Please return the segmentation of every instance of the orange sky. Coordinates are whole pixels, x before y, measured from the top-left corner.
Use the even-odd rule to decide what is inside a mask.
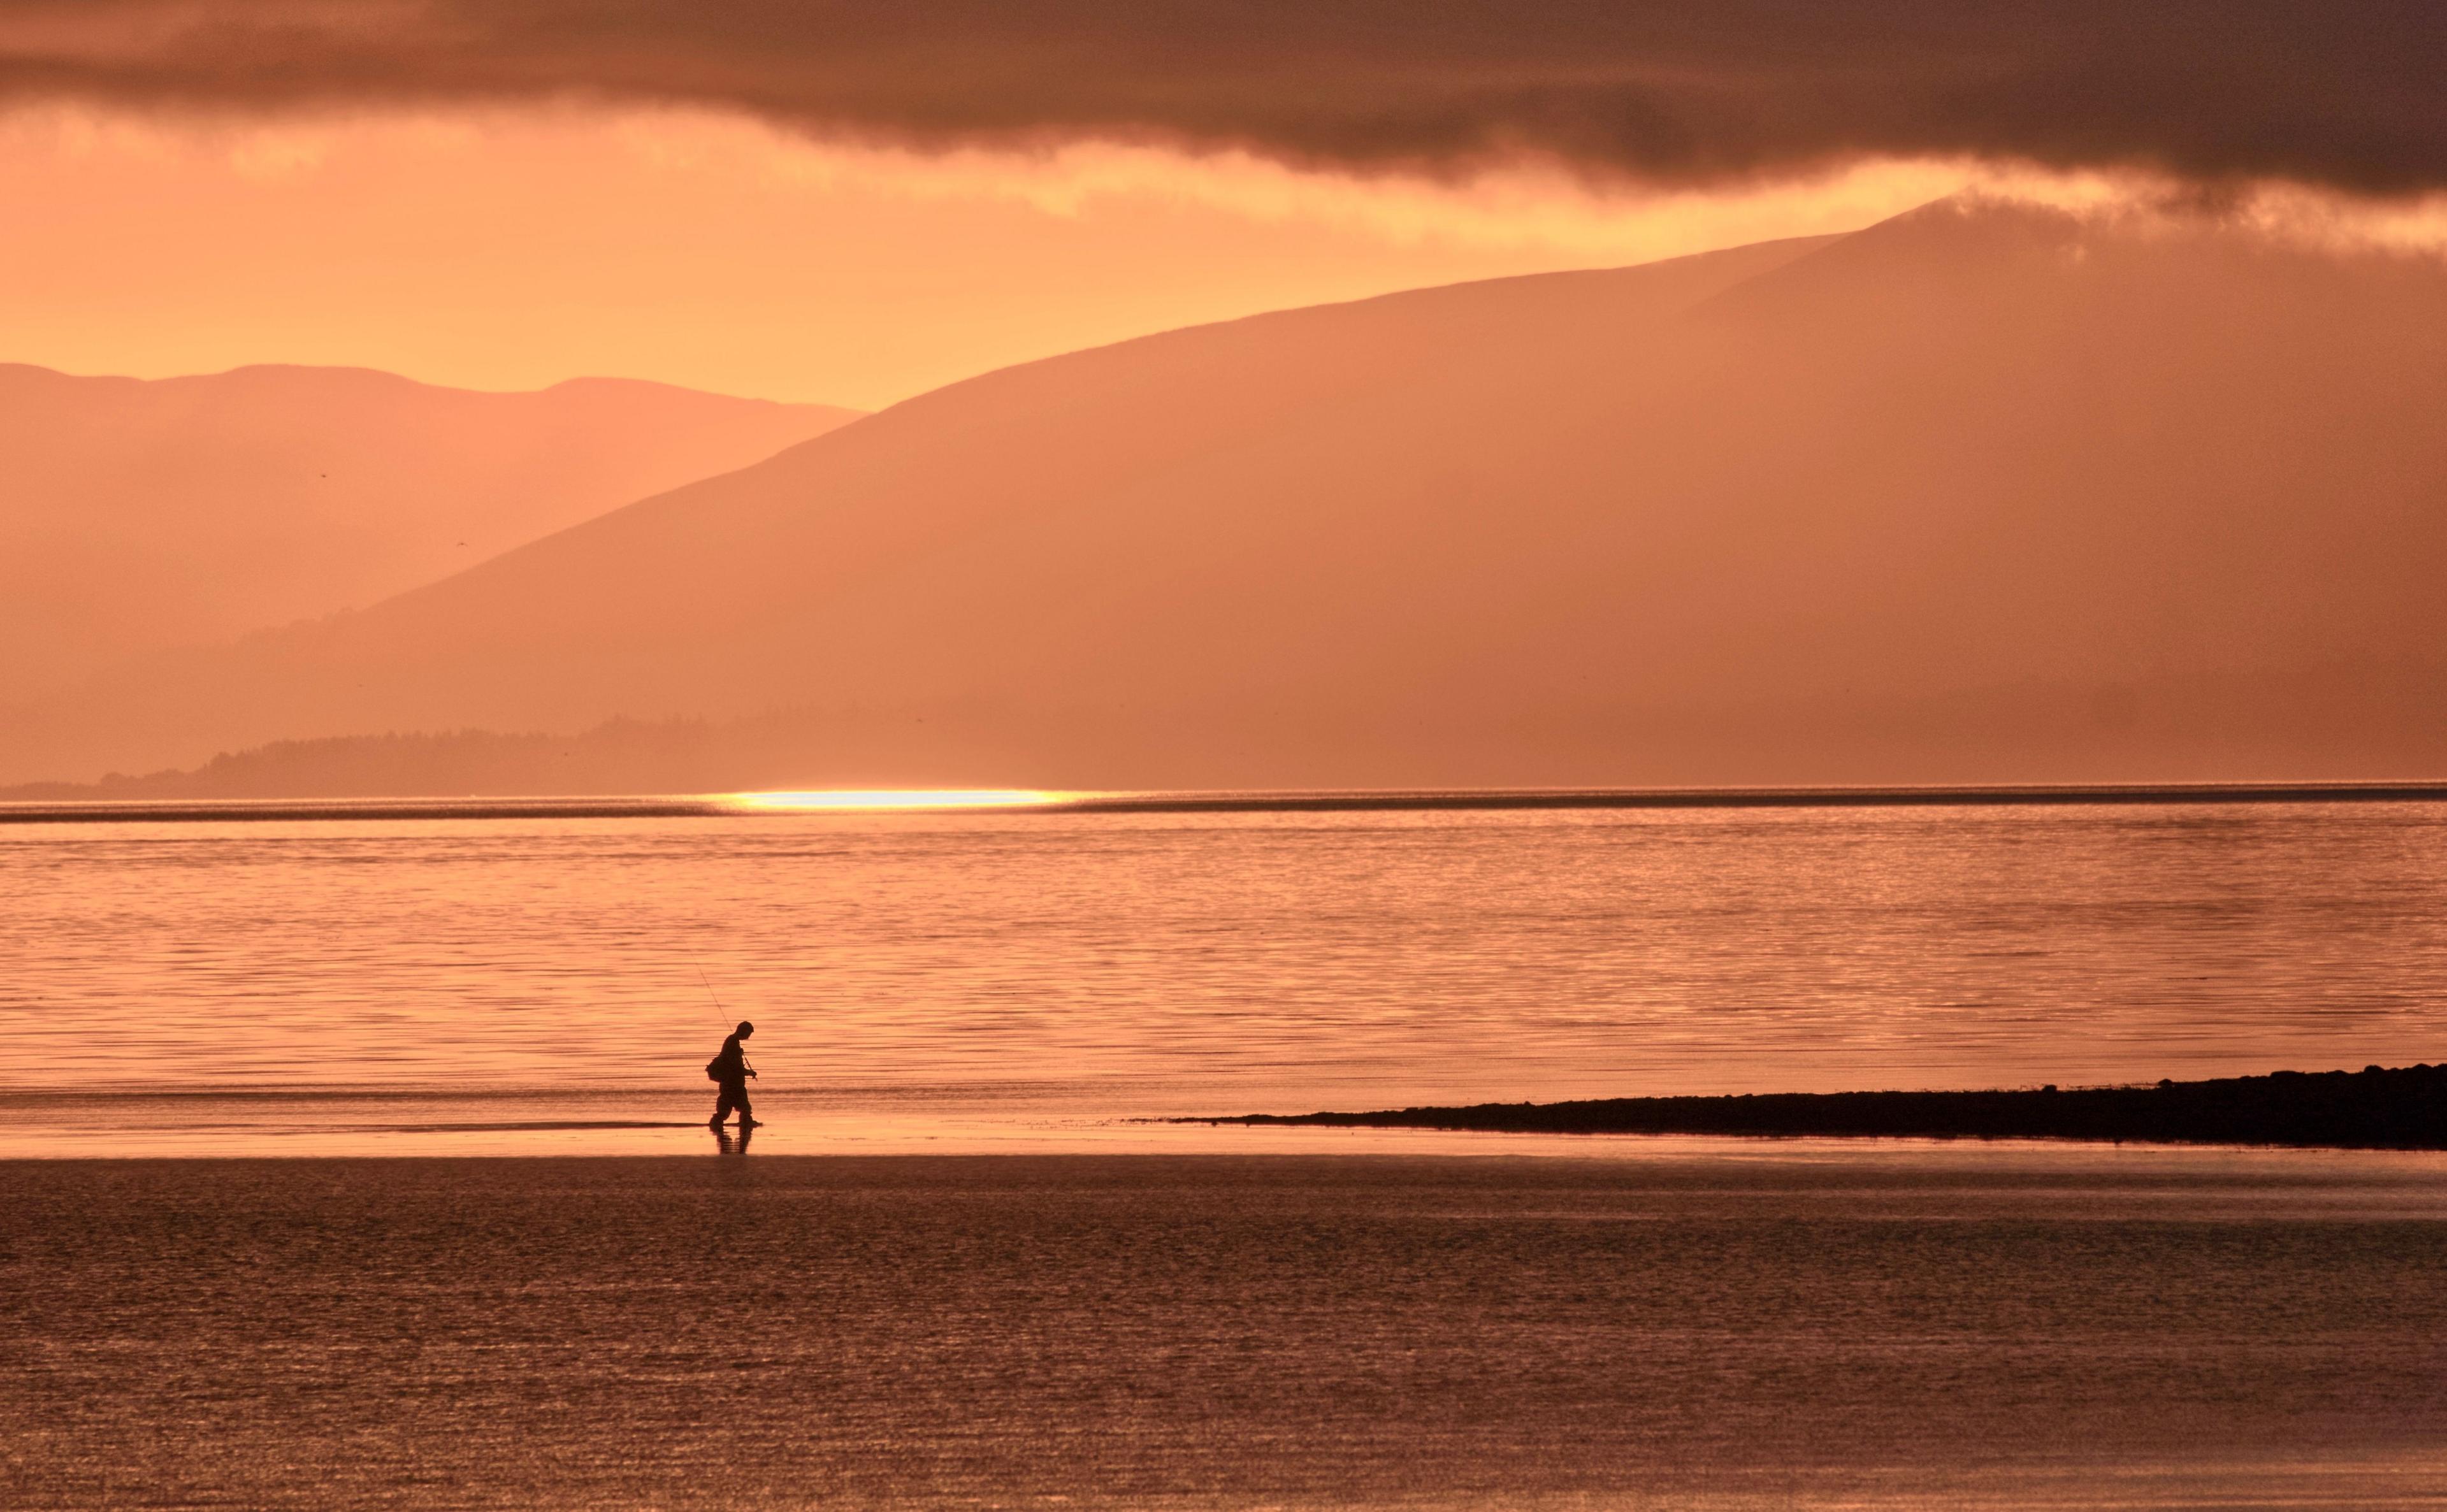
[[[1193,322],[1488,275],[1625,263],[1774,236],[1854,228],[1953,189],[1966,170],[1942,162],[1867,164],[1831,177],[1725,193],[1604,194],[1555,173],[1512,172],[1452,185],[1298,173],[1255,160],[1089,145],[1034,158],[975,151],[944,156],[825,146],[720,114],[530,107],[254,121],[23,104],[0,121],[0,357],[79,372],[164,376],[271,361],[369,366],[463,387],[523,389],[581,373],[645,377],[728,392],[875,406],[1011,362]]]
[[[1509,273],[1606,265],[1867,224],[1953,189],[1972,171],[2144,177],[2217,205],[2275,182],[2401,204],[2447,190],[2447,121],[2437,108],[2447,30],[2404,0],[2248,0],[2190,8],[2096,0],[1932,9],[1919,0],[1720,0],[1634,7],[1420,0],[1399,6],[1149,6],[1126,0],[729,5],[637,0],[616,6],[518,0],[12,0],[0,26],[0,359],[155,376],[265,360],[368,364],[443,383],[526,387],[582,372],[644,377],[770,397],[873,406],[1010,361],[1224,315]]]

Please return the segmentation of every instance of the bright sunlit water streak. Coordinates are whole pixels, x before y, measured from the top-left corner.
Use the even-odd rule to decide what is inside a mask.
[[[1024,789],[911,789],[903,790],[840,790],[766,791],[722,795],[718,802],[750,810],[806,811],[1021,809],[1060,803],[1074,796],[1067,793]]]

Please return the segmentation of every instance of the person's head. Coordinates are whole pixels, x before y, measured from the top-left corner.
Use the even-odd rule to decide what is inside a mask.
[[[751,1022],[743,1021],[738,1024],[736,1030],[737,1037],[744,1039],[751,1036],[754,1031],[754,1027]]]

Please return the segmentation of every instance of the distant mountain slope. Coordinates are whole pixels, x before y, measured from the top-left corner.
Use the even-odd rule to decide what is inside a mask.
[[[854,418],[850,410],[730,398],[642,382],[583,378],[535,393],[484,393],[432,387],[365,369],[264,367],[163,381],[72,376],[20,364],[0,367],[0,701],[80,677],[130,653],[216,640],[381,599],[649,493],[750,463]]]
[[[2220,228],[2091,220],[2034,209],[1944,203],[1837,240],[1774,244],[1628,270],[1466,285],[1183,331],[996,372],[932,393],[751,467],[619,510],[360,614],[253,641],[18,720],[7,778],[173,765],[275,738],[465,728],[583,729],[604,719],[804,712],[806,780],[932,777],[1078,786],[2393,777],[2447,770],[2447,271],[2437,259],[2318,253]]]

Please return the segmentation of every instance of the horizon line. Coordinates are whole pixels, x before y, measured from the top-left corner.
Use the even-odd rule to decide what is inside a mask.
[[[0,823],[299,822],[344,820],[448,820],[834,816],[849,813],[1065,813],[1077,814],[1948,806],[2393,802],[2447,802],[2447,779],[2336,782],[1916,784],[1578,788],[1196,789],[1173,790],[887,789],[842,790],[856,802],[825,803],[826,789],[684,795],[406,797],[0,802]]]

